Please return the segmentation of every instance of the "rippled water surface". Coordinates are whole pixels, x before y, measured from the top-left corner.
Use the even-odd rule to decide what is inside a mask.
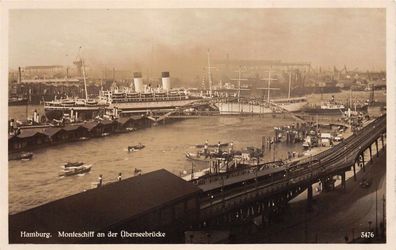
[[[185,159],[184,152],[189,151],[196,152],[195,144],[202,144],[207,138],[212,143],[233,141],[237,150],[247,146],[261,147],[261,136],[274,136],[273,127],[289,124],[296,122],[292,119],[279,114],[276,118],[270,116],[262,117],[205,117],[197,119],[189,119],[170,124],[144,129],[131,133],[112,136],[50,147],[34,151],[35,155],[31,161],[9,161],[9,213],[15,213],[57,199],[80,192],[91,187],[91,182],[96,182],[99,174],[103,175],[104,182],[115,181],[120,171],[124,178],[132,176],[135,168],[141,169],[146,173],[154,170],[163,168],[177,175],[184,170],[191,171],[191,162]],[[93,165],[91,172],[82,176],[75,176],[63,178],[58,177],[60,166],[69,161],[82,161]],[[300,143],[290,146],[279,143],[276,147],[275,159],[286,158],[286,151],[301,151]],[[9,107],[9,118],[23,119],[26,117],[26,107],[22,106]],[[127,145],[134,145],[140,142],[147,146],[142,151],[127,153]],[[323,97],[319,95],[313,95],[308,98],[311,103],[320,102],[317,100],[330,98],[331,93]],[[31,115],[35,109],[43,115],[43,106],[28,106],[28,114]],[[268,161],[274,158],[273,151],[265,154]],[[208,166],[198,164],[193,168],[199,170]],[[349,92],[336,94],[338,98],[345,97]],[[367,92],[360,92],[353,95],[367,96]],[[376,93],[376,99],[384,96],[383,93]]]
[[[99,174],[103,175],[104,182],[115,181],[120,171],[124,178],[132,176],[135,168],[142,169],[145,173],[163,168],[177,175],[184,170],[191,171],[191,162],[185,159],[184,152],[189,151],[196,152],[195,144],[203,143],[207,138],[212,143],[233,141],[237,150],[247,146],[261,147],[261,136],[274,136],[273,127],[293,123],[292,119],[282,115],[275,118],[271,116],[263,117],[205,117],[197,119],[188,119],[165,125],[144,129],[130,133],[110,136],[102,138],[97,138],[36,150],[32,161],[9,161],[9,202],[10,214],[82,191],[91,187],[91,182],[96,182]],[[81,161],[93,165],[91,172],[82,176],[74,176],[62,178],[57,177],[62,165],[68,161]],[[297,150],[302,147],[297,144],[291,148],[284,144],[278,144],[274,158],[286,158],[286,151]],[[141,151],[128,153],[127,146],[134,145],[140,142],[147,146]],[[198,170],[207,166],[198,163],[194,168]],[[273,159],[273,152],[265,154],[268,160]]]

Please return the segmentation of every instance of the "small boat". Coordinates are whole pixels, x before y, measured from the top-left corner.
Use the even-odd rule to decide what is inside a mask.
[[[144,145],[140,143],[138,145],[130,146],[128,146],[128,152],[141,150],[141,149],[145,148],[145,145]]]
[[[66,169],[67,168],[74,168],[82,166],[84,163],[82,162],[68,162],[62,166]]]
[[[33,156],[33,153],[31,152],[24,152],[20,154],[19,158],[22,160],[31,160]]]
[[[203,155],[187,152],[185,152],[185,155],[188,160],[198,161],[205,162],[210,162],[211,158],[209,155],[206,157]]]
[[[109,136],[111,134],[106,132],[104,133],[102,133],[101,136],[104,137]]]
[[[197,171],[192,174],[191,173],[189,174],[184,175],[182,178],[183,179],[186,181],[192,181],[209,174],[210,172],[210,168],[206,168],[200,171]]]
[[[203,162],[210,162],[211,160],[218,159],[224,159],[231,156],[226,152],[222,152],[221,154],[214,152],[209,152],[209,154],[205,156],[205,154],[185,152],[185,155],[188,160]]]
[[[92,164],[88,165],[83,165],[74,167],[70,167],[63,170],[59,175],[60,177],[65,176],[63,177],[71,176],[79,174],[81,174],[89,172],[91,170]]]
[[[198,144],[194,146],[196,146],[196,148],[202,148],[206,145],[204,144]],[[229,143],[222,143],[221,142],[220,147],[225,147],[229,145]],[[208,144],[208,147],[218,147],[218,144]]]

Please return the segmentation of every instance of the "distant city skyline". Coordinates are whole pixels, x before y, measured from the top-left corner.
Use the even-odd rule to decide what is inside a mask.
[[[116,67],[123,70],[157,72],[169,70],[180,76],[198,75],[207,63],[207,50],[210,49],[212,59],[225,59],[228,53],[231,59],[255,59],[278,60],[292,62],[309,62],[314,67],[332,68],[334,66],[341,69],[345,64],[349,69],[358,68],[362,70],[385,70],[386,62],[386,9],[368,9],[353,8],[349,9],[184,9],[68,10],[11,10],[9,24],[9,69],[34,65],[71,65],[76,58],[80,46],[84,57],[90,67],[99,69]]]

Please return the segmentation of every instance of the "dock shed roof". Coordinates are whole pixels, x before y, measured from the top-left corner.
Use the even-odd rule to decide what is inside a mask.
[[[184,180],[165,170],[161,169],[139,176],[133,177],[117,182],[112,183],[64,198],[9,216],[10,237],[10,241],[20,242],[25,240],[20,238],[20,231],[42,231],[44,232],[71,231],[101,230],[136,217],[152,210],[177,201],[194,195],[198,195],[201,191],[197,186]]]
[[[48,136],[42,132],[41,132],[36,129],[31,129],[33,130],[21,130],[21,133],[16,136],[19,138],[28,138],[30,137],[42,135],[43,136]]]
[[[43,133],[49,136],[50,137],[54,136],[55,135],[60,132],[64,132],[64,129],[63,128],[55,127],[49,127],[51,128],[47,128],[43,129]]]
[[[94,121],[90,122],[88,122],[81,125],[86,128],[90,131],[96,127],[102,125],[98,122]]]
[[[113,120],[101,120],[100,123],[104,125],[108,125],[113,124],[116,122]]]
[[[76,130],[80,128],[85,128],[81,125],[66,125],[66,126],[62,128],[66,131],[72,131]]]
[[[127,123],[132,120],[132,121],[135,120],[130,117],[121,117],[117,119],[117,123],[122,124],[120,125],[125,125]]]

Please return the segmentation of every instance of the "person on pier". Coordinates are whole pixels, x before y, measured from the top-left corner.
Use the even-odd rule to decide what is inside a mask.
[[[229,148],[229,154],[232,154],[233,152],[233,142],[231,142]]]
[[[96,186],[101,187],[103,184],[103,179],[101,174],[100,173],[98,180],[98,185]]]
[[[206,159],[208,156],[208,140],[206,140],[204,146],[204,155]]]

